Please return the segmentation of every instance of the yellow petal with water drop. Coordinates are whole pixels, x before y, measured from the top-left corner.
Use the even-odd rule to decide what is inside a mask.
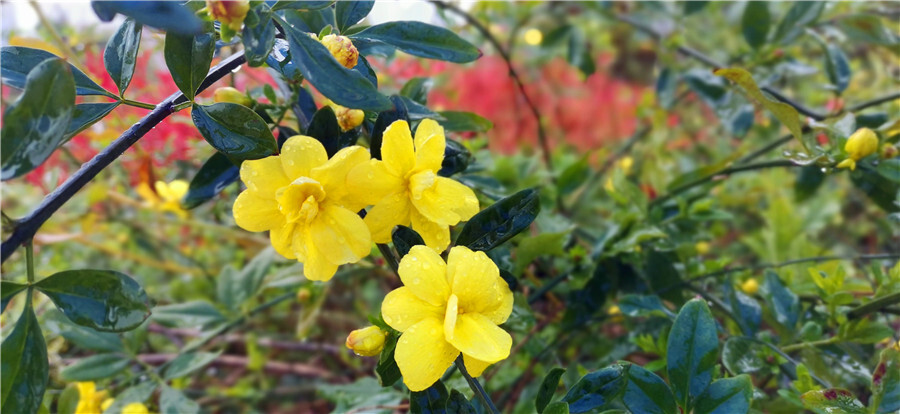
[[[398,340],[394,356],[403,377],[403,381],[411,391],[422,391],[434,384],[452,364],[459,354],[458,350],[445,341],[441,321],[434,318],[428,318],[408,328]]]
[[[447,302],[450,290],[446,277],[446,263],[435,251],[425,246],[418,245],[412,247],[408,253],[401,259],[398,272],[403,284],[422,300],[437,306],[444,306]]]
[[[303,176],[309,176],[311,170],[324,164],[328,159],[327,153],[321,143],[314,138],[308,136],[298,135],[287,139],[282,147],[280,157],[280,161],[287,178],[292,181],[297,178]]]
[[[456,349],[481,361],[492,363],[508,358],[511,347],[512,339],[510,335],[482,314],[466,312],[458,315],[453,338],[448,340]]]
[[[284,222],[284,216],[278,211],[278,205],[276,201],[268,198],[264,198],[251,191],[244,191],[239,194],[234,203],[233,208],[233,214],[236,224],[240,227],[248,231],[255,232],[259,232],[272,229]]]
[[[240,175],[241,179],[249,191],[253,192],[260,197],[274,200],[276,191],[281,188],[288,185],[290,181],[282,168],[279,156],[271,156],[262,159],[254,160],[247,160],[242,163],[240,169]]]
[[[383,318],[388,325],[401,332],[405,331],[411,326],[426,318],[433,318],[439,320],[443,320],[444,316],[444,307],[432,305],[424,301],[417,296],[407,287],[401,287],[388,293],[383,300],[381,310]]]

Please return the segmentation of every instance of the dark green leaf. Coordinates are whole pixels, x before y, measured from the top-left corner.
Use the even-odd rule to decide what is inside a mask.
[[[158,323],[168,326],[177,326],[183,328],[211,325],[225,320],[224,316],[211,304],[205,301],[198,300],[184,303],[155,307],[153,310],[153,320]]]
[[[620,259],[612,257],[604,257],[599,260],[591,278],[584,287],[570,292],[567,302],[566,310],[563,320],[563,326],[568,327],[580,326],[590,321],[598,310],[602,308],[608,296],[617,290],[622,283],[629,279],[638,279],[638,276],[632,266],[625,263]]]
[[[465,225],[456,240],[456,244],[468,247],[473,250],[487,251],[503,243],[529,227],[540,211],[540,201],[537,189],[526,189],[498,201],[494,204],[475,215]]]
[[[301,1],[285,0],[279,0],[273,5],[273,10],[291,9],[296,10],[318,10],[329,6],[336,1],[332,0],[305,0]]]
[[[32,170],[44,162],[65,139],[65,133],[74,113],[75,87],[70,67],[63,59],[51,58],[34,67],[27,77],[24,90],[17,100],[8,106],[3,116],[3,125],[0,134],[0,159],[2,163],[0,170],[0,178],[6,180],[20,176]],[[9,62],[4,55],[4,63]]]
[[[678,82],[678,77],[671,68],[666,67],[662,69],[656,83],[656,94],[658,104],[664,109],[670,109],[674,103],[675,99]],[[687,4],[698,3],[696,2],[685,2]]]
[[[417,392],[410,392],[410,413],[433,414],[444,414],[448,413],[446,408],[449,397],[448,391],[442,381],[438,380],[435,384],[425,390]]]
[[[160,29],[165,31],[191,35],[203,33],[204,29],[204,24],[191,9],[185,6],[182,2],[162,1],[105,1],[93,0],[92,4],[94,11],[102,21],[108,22],[112,20],[117,13],[134,18],[138,23]]]
[[[188,191],[181,203],[184,208],[191,209],[213,198],[228,186],[239,178],[239,167],[235,165],[222,153],[217,152],[207,160],[197,173],[192,180]]]
[[[110,377],[128,367],[130,360],[122,354],[110,353],[90,356],[79,360],[61,370],[60,375],[63,380],[68,381],[92,381]]]
[[[377,89],[378,85],[378,79],[377,75],[374,70],[369,63],[367,59],[363,56],[358,57],[357,65],[352,70],[359,72],[367,80]]]
[[[821,171],[821,167],[814,165],[810,165],[800,168],[794,186],[796,202],[802,202],[807,200],[814,195],[824,182],[826,177],[825,173]]]
[[[544,410],[551,401],[558,387],[560,378],[565,371],[565,369],[557,367],[552,369],[544,378],[538,390],[535,402],[535,406],[538,413],[543,413]]]
[[[433,82],[429,78],[421,77],[413,77],[400,89],[400,95],[408,98],[420,104],[425,105],[427,102],[427,96]]]
[[[390,101],[378,92],[374,85],[370,82],[359,72],[342,66],[320,42],[307,36],[305,32],[289,27],[285,27],[292,57],[291,62],[295,64],[306,80],[325,96],[340,105],[351,108],[375,111],[390,109]]]
[[[303,76],[298,66],[292,61],[288,42],[284,40],[276,38],[272,51],[267,57],[265,62],[270,67],[280,73],[285,80],[291,83],[296,84],[302,82]]]
[[[160,395],[160,414],[195,414],[200,412],[200,405],[187,397],[180,391],[165,385],[163,385]]]
[[[438,121],[444,120],[442,116],[423,105],[405,96],[399,96],[400,100],[402,100],[408,112],[410,120],[414,121],[426,119],[432,119]]]
[[[611,403],[619,398],[625,390],[627,384],[626,373],[627,367],[619,364],[615,364],[586,375],[577,382],[568,392],[562,401],[568,403],[570,413],[582,413],[611,407]]]
[[[897,45],[900,39],[885,22],[886,19],[872,14],[855,14],[853,15],[846,15],[837,19],[837,24],[844,32],[849,37],[854,41],[870,43],[887,46],[893,46]],[[891,48],[896,51],[897,48]]]
[[[741,337],[731,337],[725,342],[722,353],[722,361],[727,370],[735,375],[742,373],[752,373],[757,372],[766,367],[765,354],[765,346],[753,340]]]
[[[29,297],[26,301],[25,309],[12,330],[0,346],[0,372],[2,372],[2,381],[0,381],[0,408],[0,414],[10,414],[33,413],[40,407],[49,378],[49,365],[46,345]]]
[[[103,332],[77,325],[59,315],[64,324],[60,330],[60,335],[66,339],[69,343],[82,349],[106,352],[120,352],[125,350],[121,337],[117,334],[108,332]]]
[[[402,376],[394,357],[395,349],[397,344],[398,336],[393,334],[387,336],[384,347],[375,370],[376,375],[382,387],[390,387],[399,380]]]
[[[231,310],[238,310],[243,303],[252,298],[258,291],[274,260],[274,250],[270,249],[265,249],[259,253],[239,271],[229,266],[225,267],[217,280],[217,290],[219,301]]]
[[[824,8],[825,2],[819,1],[799,1],[793,3],[788,12],[780,22],[774,34],[773,41],[786,44],[794,40],[798,35],[802,33],[804,28],[817,20]]]
[[[204,367],[212,362],[221,355],[221,352],[216,353],[204,352],[194,352],[179,355],[168,365],[163,376],[167,380],[184,377]]]
[[[697,414],[745,414],[749,411],[750,403],[753,392],[753,388],[750,377],[744,374],[735,377],[719,379],[710,384],[704,393],[698,398],[694,412]]]
[[[673,303],[677,306],[685,302],[680,284],[683,282],[680,275],[673,263],[677,259],[670,256],[673,254],[665,254],[655,250],[651,250],[647,255],[645,271],[651,288],[653,291],[657,292],[663,289],[668,289],[660,297]]]
[[[109,40],[104,51],[104,62],[107,72],[116,84],[120,95],[124,93],[131,81],[135,70],[142,32],[142,25],[138,23],[132,18],[127,18],[116,32]]]
[[[330,159],[339,149],[339,140],[341,133],[341,129],[339,125],[333,109],[329,106],[323,106],[313,116],[305,135],[312,137],[319,141],[323,145]]]
[[[111,406],[104,410],[103,414],[120,414],[125,406],[132,403],[143,403],[147,401],[155,390],[157,385],[155,381],[149,380],[129,388],[117,395],[115,397],[114,401]]]
[[[373,158],[377,159],[381,159],[381,147],[384,130],[396,121],[400,120],[409,121],[408,110],[400,96],[391,96],[390,101],[392,105],[391,109],[380,113],[375,121],[370,140],[370,152]]]
[[[413,246],[418,245],[425,245],[425,243],[421,236],[414,230],[406,226],[398,225],[393,229],[392,236],[392,241],[398,253],[398,257],[401,259],[406,255]]]
[[[347,29],[363,20],[370,12],[374,5],[374,1],[353,1],[346,0],[342,1],[338,1],[335,6],[335,18],[338,31],[342,34]]]
[[[544,414],[570,414],[569,405],[565,402],[561,401],[557,401],[550,404],[544,409]]]
[[[0,281],[0,298],[2,298],[2,303],[0,303],[0,314],[4,311],[8,304],[11,299],[17,294],[28,287],[27,285],[6,281]]]
[[[69,270],[60,272],[41,280],[34,285],[37,289],[49,297],[60,310],[74,323],[101,331],[120,332],[135,328],[150,316],[150,302],[144,290],[135,280],[124,274],[115,271],[103,270]]]
[[[473,61],[481,56],[481,52],[474,46],[451,31],[447,29],[416,21],[393,21],[372,26],[351,36],[353,39],[360,38],[383,42],[411,55],[427,58],[443,60],[458,63],[465,63]]]
[[[783,284],[777,274],[774,271],[768,270],[765,273],[765,282],[762,287],[762,293],[769,305],[771,311],[777,322],[781,324],[790,331],[795,328],[799,316],[800,306],[798,297]]]
[[[207,106],[195,104],[192,109],[191,116],[195,125],[199,131],[212,146],[227,156],[233,162],[262,158],[275,154],[277,150],[277,143],[268,126],[259,115],[249,108],[238,104],[222,102]]]
[[[242,33],[242,41],[248,64],[253,67],[257,67],[264,64],[269,56],[275,44],[276,29],[274,23],[271,18],[270,10],[264,4],[256,8],[260,21],[258,24],[252,27],[245,23]]]
[[[0,67],[0,77],[2,77],[2,83],[21,90],[25,87],[27,75],[39,64],[51,58],[58,58],[58,56],[43,50],[17,46],[5,46],[0,53],[0,59],[3,63]],[[82,71],[67,63],[67,65],[73,76],[77,95],[100,95],[117,98],[114,94],[108,92],[87,76]]]
[[[451,139],[446,139],[446,147],[441,169],[438,171],[438,175],[446,177],[465,171],[472,159],[472,156],[468,149],[456,141]]]
[[[627,372],[628,383],[623,396],[623,403],[632,413],[653,414],[679,414],[678,408],[670,387],[657,375],[637,365],[631,365]]]
[[[860,401],[855,398],[851,392],[844,389],[831,388],[830,389],[810,391],[805,393],[801,396],[804,406],[809,409],[821,410],[821,412],[847,414],[866,414],[867,411]]]
[[[448,413],[455,414],[474,414],[478,413],[477,409],[469,402],[463,394],[455,389],[452,388],[446,408]]]
[[[318,34],[317,38],[320,39],[331,32],[335,24],[334,19],[334,15],[330,8],[326,9],[299,11],[294,11],[284,12],[283,15],[289,24],[295,28],[304,32]]]
[[[165,61],[175,83],[188,100],[192,101],[203,80],[209,71],[215,49],[215,35],[211,31],[194,36],[178,34],[170,32],[166,34],[164,52]]]
[[[695,13],[701,10],[706,6],[709,1],[685,1],[683,5],[683,15],[690,15]]]
[[[663,305],[658,296],[654,295],[643,295],[629,294],[622,297],[619,302],[620,309],[624,315],[635,317],[656,316],[670,317],[674,319],[676,315]]]
[[[735,289],[733,284],[730,279],[726,279],[726,281],[723,285],[723,298],[727,301],[727,305],[734,314],[742,316],[736,321],[744,334],[748,336],[753,336],[759,328],[762,318],[762,310],[760,304],[753,298]]]
[[[444,119],[438,119],[438,123],[448,131],[457,132],[488,132],[493,126],[492,122],[474,113],[457,111],[441,111],[437,113]]]
[[[895,183],[900,183],[900,158],[895,158],[891,159],[885,159],[880,161],[877,170],[883,177]]]
[[[66,130],[64,140],[68,140],[96,122],[103,118],[119,105],[120,101],[108,103],[81,103],[74,106],[72,118]]]
[[[766,43],[771,24],[771,19],[768,2],[752,0],[748,2],[742,16],[742,31],[744,38],[749,45],[755,49],[758,49]]]
[[[678,314],[669,334],[667,346],[667,374],[677,399],[683,407],[687,407],[689,403],[703,393],[710,383],[718,356],[718,340],[716,332],[716,324],[708,307],[703,300],[694,299],[686,303]]]
[[[884,414],[895,413],[900,410],[900,351],[895,347],[887,347],[882,351],[879,363],[873,371],[872,380],[872,397],[870,400],[870,404],[876,414]]]
[[[900,192],[900,183],[893,181],[876,171],[869,169],[858,168],[850,173],[850,177],[855,186],[869,197],[873,202],[884,210],[891,213],[900,211],[900,206],[897,202],[898,192]]]
[[[835,87],[838,94],[840,94],[846,89],[849,84],[851,76],[851,70],[849,60],[842,50],[836,45],[829,43],[825,45],[825,65],[829,80]]]

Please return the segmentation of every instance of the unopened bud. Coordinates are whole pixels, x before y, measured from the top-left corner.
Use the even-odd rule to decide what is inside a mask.
[[[249,107],[253,102],[247,95],[232,87],[219,87],[214,93],[214,101],[217,103],[234,103]]]
[[[349,38],[344,36],[330,34],[323,37],[320,41],[331,53],[340,64],[349,69],[353,68],[357,65],[359,53],[356,47],[354,46]]]
[[[745,293],[751,295],[756,294],[759,290],[759,285],[758,281],[754,278],[750,278],[741,284],[741,290]]]
[[[855,171],[856,162],[876,152],[878,148],[878,138],[874,131],[868,128],[860,128],[849,137],[845,145],[844,149],[848,154],[848,158],[838,164],[837,168],[849,168]]]
[[[374,356],[379,354],[383,349],[387,333],[383,331],[377,326],[371,326],[352,331],[347,338],[346,342],[346,346],[360,356]]]
[[[229,28],[231,33],[239,32],[246,16],[250,8],[249,0],[206,0],[206,8],[212,17],[220,22],[223,26]],[[223,41],[229,41],[231,38],[223,33]]]
[[[364,119],[364,112],[361,110],[348,108],[332,103],[327,103],[334,111],[334,112],[342,131],[347,131],[357,127],[357,126],[361,125]]]

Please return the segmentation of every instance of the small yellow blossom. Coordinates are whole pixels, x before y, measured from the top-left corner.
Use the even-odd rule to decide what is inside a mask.
[[[214,95],[214,101],[217,103],[233,103],[249,107],[253,102],[247,95],[235,88],[231,87],[220,87],[215,90]]]
[[[357,65],[359,53],[356,47],[353,45],[351,40],[347,37],[333,34],[330,34],[323,37],[320,41],[331,53],[340,64],[349,69],[353,68]]]
[[[352,109],[336,104],[329,100],[324,103],[332,108],[334,112],[342,131],[347,131],[353,129],[362,124],[364,117],[364,111],[356,109]]]
[[[413,140],[408,123],[402,120],[394,122],[384,131],[381,149],[382,160],[373,159],[354,168],[348,176],[347,186],[364,204],[374,205],[364,219],[376,243],[390,242],[392,229],[397,225],[410,226],[421,235],[428,246],[438,251],[446,249],[450,242],[449,226],[468,220],[479,211],[478,199],[470,188],[454,180],[436,175],[443,161],[446,143],[443,128],[433,120],[426,119],[420,123]]]
[[[112,398],[106,398],[102,403],[100,407],[102,411],[104,411],[110,407],[114,402],[115,400]]]
[[[93,382],[77,382],[76,385],[79,395],[78,404],[76,405],[75,414],[95,414],[101,412],[101,402],[107,399],[107,391],[102,391],[98,392],[96,389],[96,384]]]
[[[374,356],[380,354],[384,347],[385,340],[387,333],[383,331],[378,326],[370,326],[368,327],[352,331],[348,336],[346,340],[346,346],[360,356]]]
[[[533,28],[526,30],[523,37],[524,37],[525,42],[529,45],[535,46],[541,44],[543,39],[543,36],[541,31],[535,28]]]
[[[222,23],[223,26],[227,26],[232,32],[236,32],[240,31],[244,20],[250,8],[249,0],[206,0],[206,8],[212,17]],[[230,38],[222,40],[228,41]]]
[[[756,294],[759,290],[759,285],[758,281],[754,278],[750,278],[741,284],[741,290],[745,293],[751,295]]]
[[[695,244],[695,248],[698,254],[701,255],[705,255],[710,252],[711,247],[710,243],[705,241],[700,241]]]
[[[607,314],[612,322],[621,323],[624,319],[620,307],[616,305],[612,305],[607,311]]]
[[[181,200],[187,194],[189,187],[189,183],[183,180],[175,180],[169,183],[161,181],[156,181],[154,187],[155,191],[149,187],[147,183],[140,183],[136,189],[139,195],[143,198],[148,206],[163,212],[169,211],[183,218],[188,216],[188,212],[181,207]]]
[[[435,383],[462,352],[466,370],[476,378],[490,365],[509,357],[512,341],[511,336],[498,326],[507,320],[513,308],[513,295],[505,281],[500,277],[498,268],[484,252],[474,252],[463,246],[452,247],[446,262],[435,251],[424,246],[414,246],[401,260],[398,273],[404,286],[389,292],[382,304],[382,315],[386,323],[402,333],[395,350],[395,358],[406,385],[412,391],[422,391]]]
[[[347,174],[353,167],[369,160],[368,150],[358,146],[353,146],[342,149],[330,159],[321,143],[312,137],[297,135],[285,141],[280,155],[242,162],[240,176],[247,188],[234,200],[233,213],[237,225],[246,230],[254,232],[270,231],[270,240],[275,250],[284,257],[304,263],[304,274],[308,279],[322,281],[331,279],[339,265],[358,261],[371,251],[371,239],[369,231],[357,212],[365,206],[349,196],[345,185]]]
[[[625,173],[629,173],[634,163],[634,162],[633,158],[629,156],[625,156],[618,161],[618,165],[621,170]]]
[[[860,128],[849,137],[845,145],[844,149],[848,154],[848,158],[837,165],[837,168],[849,168],[855,171],[856,162],[863,158],[876,152],[878,148],[878,138],[874,131],[868,128]]]

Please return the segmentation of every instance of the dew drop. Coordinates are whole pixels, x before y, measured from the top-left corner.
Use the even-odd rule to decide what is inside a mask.
[[[421,283],[421,279],[420,278],[417,278],[413,279],[413,284],[415,285],[419,285]]]
[[[369,172],[367,175],[367,178],[370,179],[374,179],[374,174],[373,172]]]

